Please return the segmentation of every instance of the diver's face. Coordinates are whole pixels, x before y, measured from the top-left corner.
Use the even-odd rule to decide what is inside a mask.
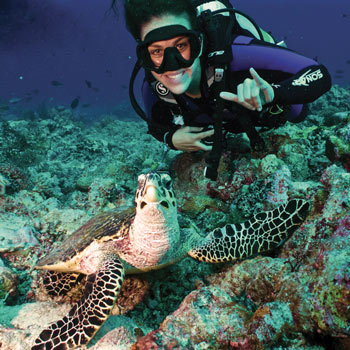
[[[199,57],[197,57],[191,66],[186,68],[181,68],[175,71],[167,71],[163,73],[157,73],[152,71],[153,76],[173,93],[176,94],[181,94],[187,92],[190,94],[196,95],[199,91],[200,74],[201,70]],[[186,36],[181,35],[165,40],[158,41],[151,43],[148,47],[148,51],[151,59],[156,68],[160,66],[163,60],[164,50],[168,47],[176,47],[182,56],[187,60],[190,58],[191,52],[190,42]],[[190,22],[185,14],[183,16],[165,15],[153,18],[147,23],[142,26],[141,31],[141,40],[143,40],[148,33],[155,29],[166,26],[173,25],[181,25],[191,30]]]

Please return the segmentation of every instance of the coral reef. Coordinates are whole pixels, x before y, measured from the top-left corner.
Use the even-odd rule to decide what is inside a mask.
[[[350,336],[350,251],[345,248],[349,238],[350,174],[333,165],[325,170],[324,179],[324,186],[329,187],[329,194],[321,213],[312,213],[293,238],[282,250],[280,258],[260,257],[248,260],[227,268],[222,272],[209,277],[207,285],[201,286],[186,297],[178,309],[164,320],[158,329],[139,339],[134,347],[136,349],[166,349],[170,344],[179,349],[197,349],[202,344],[211,349],[247,349],[251,350],[268,349],[278,345],[293,348],[307,344],[306,334],[315,338],[328,335],[342,339]]]
[[[349,349],[350,344],[350,200],[349,101],[350,91],[336,86],[311,105],[309,117],[303,123],[286,125],[262,133],[266,146],[264,150],[251,153],[245,135],[229,135],[227,147],[220,162],[218,181],[204,179],[205,153],[185,153],[170,151],[164,156],[163,146],[149,135],[143,122],[123,120],[123,116],[107,115],[88,125],[61,107],[43,110],[39,117],[32,114],[28,119],[6,118],[0,122],[0,207],[0,348],[17,350],[28,349],[44,326],[65,314],[81,292],[81,286],[65,298],[49,299],[41,287],[41,275],[34,267],[37,260],[95,214],[110,210],[121,210],[132,205],[138,174],[164,165],[170,168],[178,203],[180,226],[184,229],[195,225],[204,236],[216,227],[243,221],[257,211],[273,209],[290,198],[304,198],[310,202],[311,210],[305,222],[279,250],[241,262],[213,265],[198,262],[187,258],[175,265],[139,276],[130,276],[125,281],[113,314],[93,340],[90,349],[213,349],[268,350],[304,349],[308,350]]]

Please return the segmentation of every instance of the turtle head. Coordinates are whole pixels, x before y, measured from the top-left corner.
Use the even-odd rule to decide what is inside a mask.
[[[152,172],[145,174],[141,174],[138,178],[138,186],[135,197],[136,211],[135,217],[129,232],[129,244],[125,254],[120,256],[133,266],[143,271],[161,267],[173,262],[177,258],[187,253],[183,252],[180,229],[178,221],[176,200],[172,186],[172,180],[168,173],[162,172]]]
[[[137,215],[146,216],[159,217],[159,215],[169,218],[168,217],[177,213],[177,206],[172,184],[172,180],[169,174],[165,172],[150,172],[150,173],[138,175],[138,186],[135,198]]]

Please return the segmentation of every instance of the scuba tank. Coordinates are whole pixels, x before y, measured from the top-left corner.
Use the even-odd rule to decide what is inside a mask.
[[[228,0],[219,0],[203,2],[203,0],[192,0],[197,12],[202,33],[203,31],[206,42],[204,53],[206,56],[206,63],[214,69],[214,80],[211,86],[212,95],[216,105],[215,111],[213,115],[214,127],[214,134],[212,138],[213,144],[212,149],[206,157],[206,167],[204,173],[206,177],[212,180],[216,180],[217,176],[217,171],[222,152],[223,137],[222,132],[222,125],[224,106],[224,101],[219,96],[221,91],[227,90],[226,85],[226,77],[230,70],[230,64],[233,59],[232,47],[231,46],[235,36],[244,35],[256,38],[268,42],[275,43],[274,39],[271,35],[264,31],[249,17],[243,13],[234,9]],[[264,146],[264,142],[254,126],[250,116],[246,115],[237,119],[237,122],[250,139],[251,147],[255,150],[261,150]]]

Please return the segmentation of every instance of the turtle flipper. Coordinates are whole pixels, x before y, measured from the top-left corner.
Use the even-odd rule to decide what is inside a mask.
[[[43,279],[43,283],[48,294],[52,296],[66,295],[75,285],[77,283],[78,279],[81,275],[77,273],[66,273],[54,271],[47,271],[45,276]]]
[[[79,302],[75,304],[68,314],[60,320],[52,324],[46,329],[42,331],[30,350],[63,350],[72,349],[81,345],[87,344],[102,325],[108,317],[113,307],[124,277],[124,269],[122,264],[116,255],[112,255],[105,259],[96,273],[88,276],[83,296]]]
[[[271,250],[283,244],[292,234],[305,219],[308,213],[309,205],[305,200],[299,199],[293,199],[287,203],[273,210],[256,214],[249,220],[243,223],[235,225],[227,225],[222,228],[214,229],[206,238],[203,244],[192,249],[188,254],[192,257],[198,260],[213,263],[223,262],[251,257],[259,253]]]

